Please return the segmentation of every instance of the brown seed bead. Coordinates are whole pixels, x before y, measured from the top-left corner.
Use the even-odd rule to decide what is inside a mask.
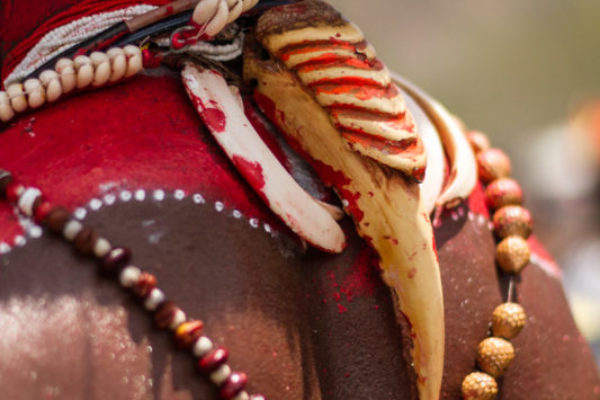
[[[477,158],[479,177],[486,184],[496,179],[508,177],[511,171],[511,165],[510,160],[506,154],[500,149],[493,148],[491,149],[485,150],[477,154]]]
[[[500,268],[507,273],[518,273],[529,263],[530,257],[530,249],[526,240],[517,236],[509,236],[501,241],[497,246],[496,251],[496,260]]]
[[[526,323],[526,314],[523,308],[520,304],[507,302],[500,305],[494,310],[492,317],[492,330],[494,336],[502,337],[508,339],[512,339],[518,335]]]
[[[528,210],[520,206],[514,205],[509,205],[501,208],[496,211],[493,217],[494,231],[497,236],[501,239],[510,236],[519,236],[527,239],[531,233],[533,225],[531,215]]]
[[[523,197],[522,191],[520,185],[515,180],[508,178],[502,178],[494,181],[489,184],[486,189],[486,199],[490,207],[495,210],[507,205],[519,205],[522,203]]]
[[[84,255],[89,255],[92,253],[94,245],[98,237],[97,233],[96,233],[92,227],[85,226],[76,236],[74,240],[74,246],[78,252]]]
[[[140,297],[144,298],[156,287],[157,283],[157,278],[153,275],[147,272],[143,272],[138,279],[137,283],[133,287],[133,291]]]
[[[471,145],[471,146],[476,153],[490,149],[490,142],[487,136],[483,133],[479,131],[469,131],[467,134],[467,138]]]
[[[219,348],[214,349],[198,361],[198,367],[201,372],[205,374],[209,374],[213,372],[217,369],[222,365],[226,363],[229,353],[227,349],[222,347],[217,347]]]
[[[245,388],[247,381],[247,375],[242,372],[235,372],[230,374],[226,381],[222,385],[220,391],[220,395],[221,399],[226,400],[230,400],[241,392]]]
[[[128,264],[131,258],[131,252],[127,248],[119,247],[113,247],[108,253],[99,263],[101,271],[109,274],[118,272]],[[93,243],[95,244],[95,240]]]
[[[514,349],[511,343],[503,338],[491,337],[483,340],[478,347],[478,352],[477,361],[481,369],[494,377],[502,376],[513,360],[515,355]]]
[[[473,372],[465,377],[462,383],[462,394],[464,400],[493,400],[496,396],[498,392],[498,386],[494,378],[487,374],[480,372]]]
[[[180,324],[175,331],[175,341],[178,347],[183,349],[190,348],[202,334],[204,323],[199,320],[193,320]]]
[[[5,170],[0,169],[0,198],[5,198],[6,196],[6,189],[8,185],[12,182],[12,174],[9,172]]]
[[[48,229],[52,232],[56,234],[62,235],[63,230],[66,224],[70,220],[71,216],[70,212],[63,207],[57,206],[52,209],[49,213],[46,219],[46,225]]]
[[[180,324],[174,326],[176,322],[180,315],[182,315],[183,311],[171,301],[165,301],[158,307],[154,315],[154,320],[158,328],[163,329],[176,329]],[[182,323],[186,321],[183,319]]]

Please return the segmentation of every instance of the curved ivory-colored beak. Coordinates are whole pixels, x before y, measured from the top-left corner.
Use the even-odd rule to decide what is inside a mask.
[[[238,170],[258,194],[268,205],[293,231],[312,245],[329,252],[340,253],[345,246],[345,236],[329,210],[303,190],[292,178],[267,147],[246,117],[236,97],[231,91],[223,77],[215,71],[201,69],[188,63],[182,71],[183,82],[189,96],[209,130]]]

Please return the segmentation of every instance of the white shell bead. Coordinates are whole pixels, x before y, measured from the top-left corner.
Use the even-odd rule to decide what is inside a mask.
[[[0,91],[0,120],[3,122],[7,122],[11,119],[12,119],[15,113],[10,104],[10,100],[7,93],[4,91]]]
[[[117,81],[123,78],[127,70],[127,60],[124,51],[120,48],[115,47],[108,50],[106,54],[110,57],[112,71],[111,72],[110,81],[113,82]]]
[[[27,95],[28,103],[31,108],[35,108],[39,107],[45,103],[45,91],[43,86],[39,79],[32,78],[24,81],[24,88]]]
[[[94,245],[94,255],[98,258],[102,258],[108,254],[112,247],[110,243],[107,239],[101,237],[96,240],[96,242]]]
[[[56,101],[62,94],[62,86],[59,77],[58,73],[52,70],[44,70],[40,75],[39,79],[46,89],[46,101],[51,102]]]
[[[131,45],[126,45],[123,49],[127,57],[127,69],[125,77],[130,77],[142,70],[143,66],[141,51],[137,46]]]
[[[90,53],[90,59],[95,67],[94,78],[92,85],[96,87],[104,85],[109,79],[111,74],[111,68],[110,61],[107,55],[101,52],[96,52]]]
[[[166,296],[161,290],[157,288],[153,288],[147,297],[144,303],[144,307],[149,311],[155,311],[161,303],[162,304],[166,300]]]
[[[130,288],[137,283],[142,272],[138,267],[130,265],[122,270],[119,277],[119,281],[122,286],[126,288]]]
[[[76,85],[77,81],[77,75],[75,70],[74,63],[71,59],[63,58],[58,60],[55,68],[56,72],[60,75],[60,79],[62,84],[62,89],[63,93],[67,93],[74,89]]]
[[[250,397],[246,391],[242,391],[231,400],[249,400],[250,398]]]
[[[194,356],[200,358],[204,356],[213,349],[213,342],[209,338],[205,336],[200,336],[202,337],[198,338],[194,344],[192,351],[193,351]]]
[[[210,374],[210,378],[215,384],[219,386],[228,378],[231,373],[231,368],[226,364],[224,364],[212,373]]]
[[[185,322],[187,318],[185,313],[180,309],[178,309],[173,317],[173,318],[169,326],[169,329],[174,330],[181,324]]]
[[[15,112],[24,112],[27,108],[27,101],[25,97],[23,88],[22,84],[18,83],[14,83],[7,86],[6,92],[10,100],[11,106]]]
[[[89,57],[82,55],[75,57],[74,62],[77,72],[77,83],[76,87],[79,89],[83,89],[91,84],[94,78],[94,69],[91,61]]]
[[[83,229],[83,225],[78,221],[73,219],[67,222],[63,230],[63,236],[69,241],[73,241],[79,232]]]
[[[20,195],[18,202],[18,206],[21,211],[28,216],[33,216],[33,205],[36,199],[41,195],[41,191],[36,188],[28,188]]]

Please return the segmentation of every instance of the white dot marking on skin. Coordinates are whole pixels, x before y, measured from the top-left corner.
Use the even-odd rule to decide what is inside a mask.
[[[126,190],[125,190],[121,192],[119,197],[123,202],[127,202],[131,200],[132,196],[131,192]]]
[[[258,219],[254,218],[251,218],[249,221],[250,226],[254,228],[258,228],[259,224],[259,223]]]
[[[14,239],[14,244],[17,246],[21,247],[25,245],[26,244],[26,240],[24,236],[20,235],[16,235]]]
[[[193,202],[197,204],[204,204],[205,202],[205,200],[201,194],[197,193],[193,195]]]
[[[486,223],[486,219],[485,216],[481,215],[478,215],[478,221],[477,221],[479,225],[484,225]]]
[[[8,244],[4,242],[0,242],[0,254],[5,254],[9,252],[11,248]]]
[[[223,203],[219,201],[218,201],[216,202],[215,203],[215,210],[218,212],[222,212],[224,209],[225,208]]]
[[[95,211],[99,210],[102,206],[102,201],[96,198],[94,198],[89,202],[89,206],[91,210]]]
[[[468,215],[468,219],[471,221],[473,221],[475,218],[475,214],[473,212],[469,211],[467,215]]]
[[[183,200],[185,197],[185,192],[183,190],[179,189],[174,191],[174,198],[177,200]]]
[[[161,201],[164,200],[165,196],[165,192],[163,190],[159,189],[157,190],[155,190],[153,194],[153,198],[157,201]]]
[[[144,190],[140,189],[136,191],[135,192],[134,196],[135,200],[140,202],[145,200],[145,198],[146,194]]]
[[[272,229],[269,224],[265,223],[264,226],[264,228],[265,232],[270,233],[272,232]]]
[[[43,232],[40,226],[34,225],[29,229],[28,234],[33,238],[39,238],[41,237]]]
[[[242,217],[242,213],[240,211],[236,210],[234,210],[232,214],[235,219],[240,219]]]
[[[86,217],[87,213],[87,210],[84,208],[78,207],[80,208],[76,208],[73,214],[76,219],[82,220]]]
[[[105,204],[110,205],[114,204],[116,200],[116,196],[113,194],[108,194],[104,196],[104,200]]]

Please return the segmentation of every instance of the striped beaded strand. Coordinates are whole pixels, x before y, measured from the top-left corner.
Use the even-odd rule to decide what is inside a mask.
[[[201,373],[207,376],[218,387],[220,398],[224,400],[267,400],[260,394],[250,395],[244,390],[247,382],[247,375],[243,372],[233,372],[227,361],[230,354],[226,348],[217,346],[203,333],[204,323],[200,320],[188,319],[184,311],[166,297],[163,291],[157,287],[157,277],[129,263],[131,258],[131,253],[127,248],[114,246],[105,238],[99,236],[93,228],[86,226],[76,219],[65,208],[53,205],[44,199],[42,192],[36,188],[26,187],[13,181],[10,173],[0,169],[0,199],[5,199],[17,206],[19,212],[45,227],[51,232],[63,236],[67,241],[72,243],[77,252],[83,255],[94,257],[102,274],[108,277],[115,277],[123,288],[128,290],[141,301],[145,309],[153,315],[154,322],[159,329],[170,331],[178,348],[190,351],[197,359],[197,366]]]
[[[513,293],[513,275],[518,274],[529,263],[530,249],[527,240],[532,230],[532,220],[529,211],[521,206],[523,198],[522,191],[518,183],[509,177],[511,170],[510,159],[500,149],[490,148],[489,140],[483,133],[474,131],[467,135],[476,154],[478,166],[479,178],[486,187],[486,200],[490,209],[494,212],[493,217],[494,232],[498,240],[495,257],[498,267],[507,274],[511,274],[508,292],[507,301],[496,308],[492,315],[492,336],[481,341],[478,347],[477,363],[481,371],[472,372],[464,378],[461,387],[464,400],[493,400],[498,392],[497,378],[503,375],[514,359],[515,351],[510,339],[516,337],[524,327],[526,320],[526,313],[521,305],[512,301]]]
[[[143,67],[142,54],[140,49],[133,45],[128,45],[122,48],[114,47],[105,52],[95,51],[88,56],[82,55],[77,56],[73,59],[63,58],[58,60],[54,70],[43,71],[38,78],[31,78],[22,83],[15,83],[9,84],[5,91],[0,91],[0,122],[9,122],[17,113],[21,113],[29,109],[39,108],[47,102],[54,102],[64,94],[68,93],[75,89],[83,89],[89,87],[99,87],[134,75],[141,71]]]

